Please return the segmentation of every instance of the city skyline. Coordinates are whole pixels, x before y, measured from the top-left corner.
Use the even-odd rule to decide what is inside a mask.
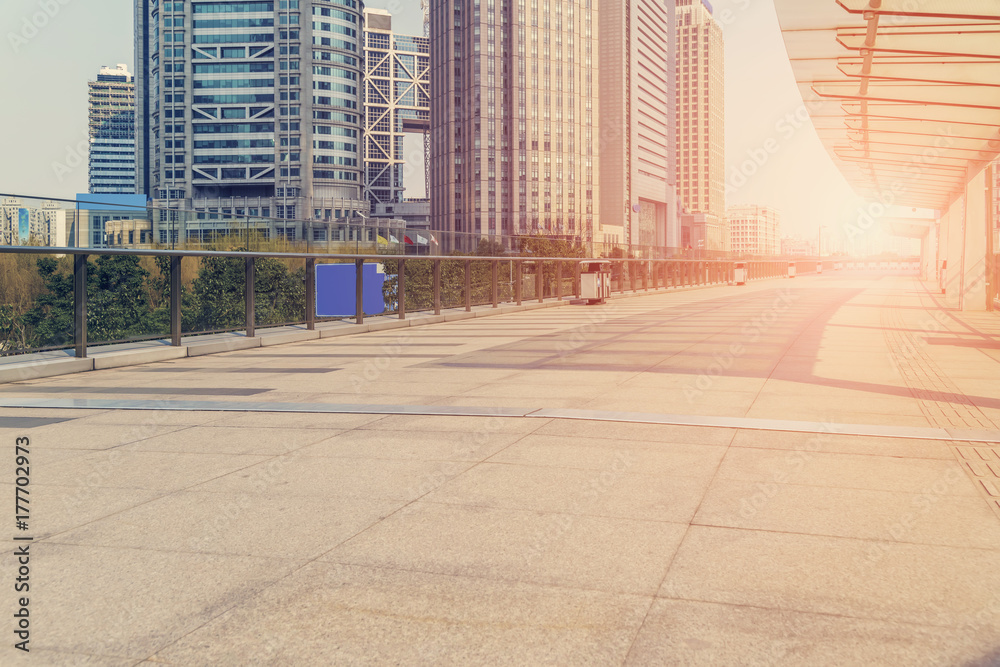
[[[810,121],[799,112],[803,104],[795,88],[771,3],[745,0],[720,1],[713,4],[726,40],[727,205],[751,202],[784,210],[788,232],[809,235],[822,223],[839,232],[851,223],[864,202],[849,189],[816,137]],[[85,135],[86,81],[102,63],[132,62],[132,3],[107,3],[108,7],[120,4],[123,12],[101,12],[99,21],[75,4],[64,5],[42,28],[28,29],[37,4],[16,0],[0,9],[8,25],[21,25],[23,29],[5,46],[3,58],[12,63],[24,63],[23,68],[3,67],[0,79],[10,89],[30,90],[31,104],[7,106],[2,113],[7,127],[39,122],[51,127],[47,144],[40,146],[37,138],[7,131],[0,140],[2,153],[22,155],[16,170],[8,163],[0,172],[5,189],[36,196],[68,196],[86,189],[86,153]],[[395,27],[399,33],[422,34],[423,28],[418,0],[389,0],[367,2],[368,7],[389,9],[396,16]],[[31,86],[29,61],[37,68],[52,69],[52,83],[48,87]],[[67,41],[78,46],[79,57],[67,62],[54,59],[55,45]],[[80,40],[78,35],[96,32],[108,38]],[[777,142],[777,152],[764,150]]]

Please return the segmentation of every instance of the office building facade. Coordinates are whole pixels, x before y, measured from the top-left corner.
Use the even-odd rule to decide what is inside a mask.
[[[676,47],[675,5],[673,0],[622,0],[600,3],[600,109],[601,219],[605,230],[617,228],[613,235],[634,246],[677,247],[680,243],[676,201]]]
[[[359,0],[256,0],[240,2],[136,0],[138,193],[145,194],[159,207],[196,212],[189,215],[157,212],[153,226],[162,238],[171,222],[179,226],[182,240],[200,240],[227,228],[229,218],[272,218],[258,223],[263,233],[291,239],[327,240],[330,223],[366,216],[361,161],[363,3]]]
[[[405,198],[405,180],[407,159],[403,141],[408,134],[426,135],[430,129],[429,56],[429,41],[426,37],[395,34],[392,29],[392,16],[384,10],[365,9],[365,84],[363,145],[365,168],[365,195],[371,205],[402,202]],[[425,179],[425,174],[421,173],[410,177]]]
[[[431,89],[430,196],[432,229],[471,239],[538,234],[585,241],[604,241],[600,210],[598,38],[599,22],[597,4],[558,0],[541,3],[522,0],[441,0],[430,5]]]
[[[56,201],[43,201],[39,207],[37,201],[25,202],[17,197],[5,197],[0,204],[0,245],[39,245],[53,247],[63,247],[67,245],[67,212]]]
[[[676,0],[677,50],[677,191],[682,210],[695,223],[682,226],[682,245],[698,250],[728,251],[730,243],[726,222],[725,182],[724,74],[724,46],[721,25],[713,18],[711,6],[704,0]]]
[[[94,194],[131,194],[135,192],[136,183],[135,154],[135,83],[125,64],[118,64],[117,67],[101,67],[95,81],[89,82],[88,106],[89,115],[89,156],[88,191]]]
[[[739,255],[762,256],[780,255],[782,251],[780,228],[780,214],[775,208],[755,205],[735,205],[728,208],[727,217],[732,252]]]

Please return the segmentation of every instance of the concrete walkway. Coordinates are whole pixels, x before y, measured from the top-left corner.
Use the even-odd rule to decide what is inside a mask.
[[[1000,665],[1000,317],[945,311],[925,286],[912,278],[830,275],[617,300],[601,307],[567,306],[1,385],[0,394],[0,406],[0,435],[31,439],[31,610],[31,655],[0,646],[0,664],[104,665],[387,664]],[[14,577],[13,541],[7,543],[0,574]],[[2,598],[8,620],[17,603],[9,586]],[[94,401],[87,410],[62,407],[74,398]],[[14,495],[12,463],[2,493]]]

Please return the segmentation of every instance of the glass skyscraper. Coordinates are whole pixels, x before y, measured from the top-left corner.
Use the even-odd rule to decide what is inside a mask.
[[[198,211],[183,218],[182,240],[202,240],[242,216],[271,217],[288,222],[263,224],[262,232],[299,240],[308,232],[322,241],[323,221],[344,221],[365,212],[361,159],[363,3],[358,0],[286,0],[237,2],[136,0],[138,193],[146,194],[158,206]],[[163,238],[166,227],[153,222]]]
[[[135,85],[126,65],[120,64],[115,67],[102,67],[95,81],[89,82],[89,160],[88,189],[91,194],[134,194],[136,185],[135,154]]]

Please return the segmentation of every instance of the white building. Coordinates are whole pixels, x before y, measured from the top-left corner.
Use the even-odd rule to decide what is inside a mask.
[[[66,245],[67,238],[66,211],[55,202],[47,201],[38,206],[25,206],[19,198],[8,197],[4,199],[0,208],[0,245],[26,245],[30,243],[52,247],[61,247]]]
[[[125,64],[120,64],[115,67],[101,67],[96,81],[89,82],[89,193],[94,194],[134,194],[136,183],[135,139],[135,83]]]
[[[727,215],[732,252],[741,255],[767,256],[781,254],[782,250],[780,231],[780,214],[775,208],[755,205],[735,205],[728,208]]]

